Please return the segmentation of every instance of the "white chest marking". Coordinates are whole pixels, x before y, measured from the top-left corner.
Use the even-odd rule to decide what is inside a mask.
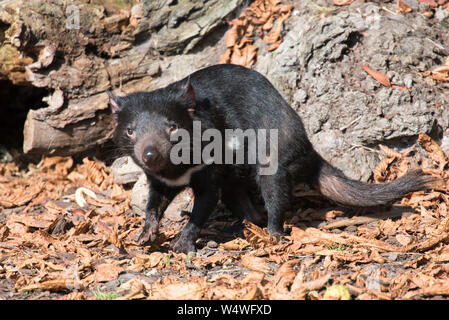
[[[192,174],[199,171],[205,167],[204,163],[201,165],[197,165],[199,166],[189,168],[184,174],[175,179],[169,179],[158,176],[156,178],[163,182],[169,186],[175,187],[178,186],[184,186],[189,184],[191,179]]]

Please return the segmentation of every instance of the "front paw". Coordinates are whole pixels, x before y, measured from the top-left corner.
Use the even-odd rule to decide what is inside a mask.
[[[187,253],[191,252],[195,252],[196,250],[195,245],[193,241],[187,241],[184,239],[180,238],[172,247],[173,252],[189,254]]]
[[[279,228],[274,229],[270,229],[268,226],[268,233],[275,238],[278,242],[282,239],[280,238],[287,236],[287,232],[286,234],[283,229],[277,229]]]
[[[154,242],[156,239],[158,228],[157,224],[148,224],[146,222],[140,234],[137,239],[137,243],[140,245],[144,245],[150,242]]]

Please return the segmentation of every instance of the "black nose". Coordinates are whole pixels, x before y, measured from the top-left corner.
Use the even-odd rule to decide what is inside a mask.
[[[143,162],[148,166],[151,166],[155,164],[160,158],[158,151],[153,147],[146,147],[143,152],[142,157]]]

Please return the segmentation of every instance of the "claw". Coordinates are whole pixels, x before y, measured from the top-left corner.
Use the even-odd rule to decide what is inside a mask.
[[[278,242],[280,241],[281,237],[287,236],[287,235],[282,229],[280,230],[270,230],[270,228],[268,228],[268,232],[270,235],[275,237]]]
[[[154,242],[156,239],[158,228],[157,224],[156,226],[148,224],[145,224],[137,240],[137,241],[139,245],[143,245],[149,242]]]
[[[172,250],[175,252],[180,253],[184,253],[188,254],[190,252],[196,252],[195,244],[191,241],[181,241],[181,239],[180,239],[173,245]]]

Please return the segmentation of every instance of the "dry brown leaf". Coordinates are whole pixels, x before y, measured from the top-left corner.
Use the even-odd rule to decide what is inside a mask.
[[[390,81],[386,75],[382,73],[372,69],[367,65],[362,65],[362,67],[364,70],[366,72],[373,78],[377,81],[383,85],[387,87],[390,87],[391,85]]]
[[[292,230],[289,239],[293,240],[293,244],[291,249],[294,251],[297,249],[299,249],[302,245],[312,243],[316,243],[321,241],[321,239],[313,235],[309,232],[300,228],[294,227],[292,227]]]
[[[378,251],[378,250],[371,248],[371,252],[369,257],[368,259],[377,263],[382,264],[386,262],[387,260],[382,256],[380,254]]]
[[[27,291],[35,290],[52,291],[59,291],[72,290],[76,288],[78,290],[83,288],[83,285],[79,281],[71,279],[57,279],[53,280],[50,280],[39,283],[26,286],[23,287],[19,289],[20,292]]]
[[[245,229],[244,230],[244,234],[246,238],[246,239],[250,244],[256,248],[262,247],[266,245],[270,245],[278,243],[277,242],[276,238],[268,233],[268,232],[256,225],[246,220],[244,220]]]
[[[272,15],[272,12],[268,11],[264,11],[266,12],[262,12],[258,17],[255,16],[251,17],[250,22],[253,25],[262,25],[266,24],[269,19]]]
[[[64,178],[72,167],[73,165],[73,159],[70,157],[66,157],[54,156],[56,157],[52,157],[44,158],[43,162],[37,167],[43,171],[41,172],[48,173]]]
[[[440,146],[432,139],[427,135],[421,132],[418,136],[418,143],[422,145],[429,153],[429,157],[433,160],[437,162],[439,165],[439,170],[443,170],[448,161]]]
[[[403,156],[402,154],[384,145],[380,144],[379,143],[379,147],[382,151],[387,157],[402,158]]]
[[[398,226],[395,222],[390,219],[386,219],[388,220],[382,220],[378,222],[378,227],[383,234],[387,236],[392,236],[396,234]]]
[[[426,4],[434,8],[438,6],[438,3],[433,0],[418,0],[418,2]]]
[[[160,264],[160,263],[165,256],[162,252],[154,252],[150,254],[150,255],[147,262],[145,263],[145,267],[148,268],[153,268]]]
[[[245,240],[240,238],[236,238],[236,239],[229,241],[225,243],[220,244],[220,248],[221,247],[226,250],[233,251],[240,251],[249,246],[250,244],[249,242]]]
[[[421,252],[425,251],[434,247],[438,244],[444,242],[445,242],[449,239],[449,235],[447,234],[441,234],[443,235],[436,236],[419,243],[412,243],[404,247],[399,251],[404,252]]]
[[[152,293],[151,297],[155,299],[182,300],[199,300],[204,296],[206,288],[205,281],[204,279],[200,281],[193,281],[186,282],[176,281],[166,284],[162,281],[158,281],[152,285]]]
[[[343,215],[344,213],[343,211],[339,210],[330,210],[325,213],[325,220],[328,221],[334,219],[339,216]]]
[[[275,26],[268,34],[263,37],[262,41],[268,43],[273,43],[277,41],[281,37],[282,27],[283,27],[282,23],[279,18],[276,22]]]
[[[316,238],[316,239],[321,241],[324,240],[350,246],[355,245],[368,248],[374,248],[388,252],[392,251],[396,252],[401,251],[397,247],[390,245],[383,241],[375,239],[369,239],[364,237],[356,236],[346,232],[343,232],[339,234],[333,234],[321,231],[321,230],[313,228],[307,228],[305,232]]]
[[[201,258],[194,259],[193,263],[198,267],[205,267],[210,266],[214,267],[219,265],[223,265],[227,262],[231,262],[233,260],[233,256],[232,256],[228,254],[215,254],[205,259],[201,259]]]
[[[76,291],[72,291],[74,292],[71,292],[59,299],[62,300],[87,300],[87,298],[84,294],[84,293]]]
[[[228,48],[225,53],[220,59],[218,63],[221,64],[225,64],[230,63],[232,52],[232,50]]]
[[[239,36],[238,33],[238,27],[237,25],[233,25],[231,29],[228,32],[225,39],[225,46],[228,48],[232,48],[237,44]]]
[[[222,300],[223,299],[233,300],[242,299],[253,299],[261,295],[258,289],[259,284],[254,281],[249,282],[245,283],[237,281],[232,275],[228,274],[219,274],[213,281],[212,287],[208,290],[206,299]]]
[[[71,172],[67,175],[67,179],[78,185],[83,185],[88,188],[101,191],[105,191],[105,190],[113,185],[113,176],[111,172],[106,167],[104,163],[100,161],[96,161],[90,160],[87,157],[82,160],[82,164],[76,166],[75,170]]]
[[[449,282],[448,280],[445,280],[441,281],[437,281],[440,283],[435,283],[430,286],[427,287],[422,289],[410,291],[406,293],[403,297],[403,299],[410,299],[421,296],[426,296],[445,295],[449,295]],[[436,282],[432,279],[433,281],[431,282]]]
[[[396,177],[399,178],[403,176],[407,173],[409,166],[409,164],[408,159],[404,158],[405,159],[402,159],[400,163],[397,167],[397,172]]]
[[[118,201],[123,201],[129,198],[130,197],[130,193],[129,191],[125,191],[123,187],[120,185],[114,183],[112,187],[111,198],[114,202],[115,203]]]
[[[125,295],[121,296],[116,300],[129,300],[142,299],[146,297],[147,297],[149,291],[145,282],[140,279],[136,278],[134,278],[121,285],[119,291],[117,292],[130,291]]]
[[[268,47],[267,49],[268,51],[272,51],[278,48],[279,46],[283,41],[283,39],[281,38],[275,42]]]
[[[7,225],[4,225],[0,227],[0,241],[5,241],[8,237],[10,233],[10,231]]]
[[[402,0],[397,0],[397,12],[406,13],[407,13],[413,10],[412,9],[407,3]]]
[[[432,78],[438,81],[449,81],[449,57],[448,57],[445,62],[444,65],[438,67],[431,71],[428,71],[424,72],[424,75],[432,75]]]
[[[220,59],[218,63],[229,63],[247,66],[254,64],[256,60],[258,47],[252,44],[253,40],[251,40],[254,36],[263,37],[263,41],[271,44],[268,49],[270,51],[274,50],[279,46],[282,41],[281,33],[283,24],[290,15],[294,5],[288,4],[280,5],[281,1],[263,0],[258,0],[251,3],[240,15],[238,19],[234,19],[228,23],[232,26],[228,32],[225,39],[225,44],[228,49]]]
[[[449,72],[449,64],[447,64],[442,66],[441,66],[434,69],[433,72],[442,73],[444,72],[445,73]]]
[[[406,90],[410,91],[412,89],[405,86],[401,85],[400,85],[393,83],[391,83],[391,88],[396,89]]]
[[[446,73],[441,72],[437,72],[433,71],[432,74],[433,79],[437,80],[438,81],[444,82],[445,81],[449,81],[449,72],[444,72]]]
[[[396,239],[402,246],[406,246],[410,244],[412,242],[412,238],[408,235],[402,234],[401,233],[396,235]]]
[[[231,57],[231,63],[234,64],[244,65],[245,66],[249,66],[255,63],[255,58],[257,54],[258,47],[254,45],[248,45],[242,48],[243,49],[234,48],[234,52]]]
[[[268,263],[268,262],[267,258],[258,257],[247,254],[245,254],[245,255],[241,257],[241,262],[243,266],[251,270],[256,271],[257,271],[269,274],[273,272]]]
[[[101,263],[103,264],[96,265],[95,268],[96,269],[93,277],[95,282],[105,282],[117,279],[118,275],[123,271],[122,267],[115,264],[109,263]]]
[[[247,37],[243,37],[238,43],[238,44],[235,45],[235,48],[242,49],[243,49],[248,45],[253,43],[253,40],[252,40]]]
[[[376,167],[373,172],[374,174],[374,181],[378,183],[387,181],[386,180],[387,174],[386,172],[390,165],[391,165],[395,158],[387,158],[378,163],[378,164]]]
[[[273,28],[274,22],[274,17],[275,16],[271,15],[268,20],[262,27],[263,30],[266,31],[271,30],[272,26]]]
[[[22,206],[27,204],[35,198],[44,190],[45,184],[43,181],[37,181],[30,183],[25,180],[21,180],[19,181],[15,181],[10,183],[6,189],[0,195],[0,205],[6,208],[17,207]]]
[[[276,20],[274,28],[266,35],[264,36],[262,40],[266,43],[276,43],[281,36],[284,21],[288,18],[289,14],[285,14]]]
[[[293,268],[296,265],[300,263],[299,259],[293,259],[295,260],[290,260],[281,265],[281,266],[276,273],[274,277],[273,283],[273,287],[268,297],[273,300],[290,300],[291,298],[290,287],[296,277],[296,273]]]
[[[378,218],[372,217],[359,216],[355,216],[351,218],[342,219],[332,222],[320,227],[321,228],[330,230],[330,229],[347,227],[348,226],[352,226],[356,225],[365,224],[378,220]]]
[[[291,287],[291,293],[292,299],[299,300],[303,300],[305,299],[307,294],[311,291],[318,290],[324,287],[331,277],[330,273],[327,274],[315,280],[307,281],[309,282],[304,282],[301,280],[297,280],[298,276],[295,278]]]

